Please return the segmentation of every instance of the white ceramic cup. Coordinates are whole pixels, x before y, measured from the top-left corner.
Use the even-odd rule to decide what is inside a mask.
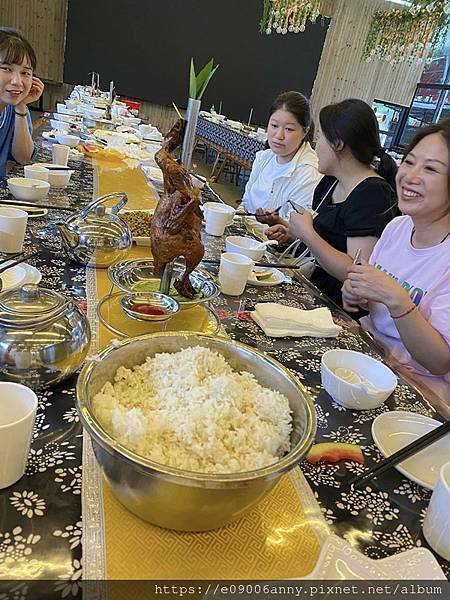
[[[206,233],[216,236],[223,236],[226,226],[231,224],[235,211],[233,208],[225,204],[215,203],[217,206],[208,206],[204,209]]]
[[[36,395],[30,388],[20,384],[9,382],[0,382],[0,490],[13,484],[23,476],[27,462],[35,419],[38,402]]]
[[[234,253],[226,252],[221,255],[219,271],[219,281],[222,293],[233,296],[238,296],[242,294],[245,288],[249,276],[254,266],[254,261],[245,255]]]
[[[14,208],[5,207],[0,209],[0,252],[11,253],[16,253],[22,251],[28,217],[28,214],[22,210]]]
[[[429,545],[441,556],[448,561],[450,561],[450,462],[447,462],[441,467],[438,481],[435,487],[428,507],[423,526],[423,534]]]
[[[57,144],[52,145],[52,157],[53,163],[58,165],[67,166],[70,148],[69,146],[65,145]]]
[[[44,181],[48,181],[49,175],[49,169],[45,167],[38,165],[26,165],[24,168],[24,176],[27,178],[36,179]]]

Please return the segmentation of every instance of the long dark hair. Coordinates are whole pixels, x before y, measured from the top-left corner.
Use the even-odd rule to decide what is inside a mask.
[[[321,129],[327,140],[332,146],[336,146],[341,142],[348,147],[354,158],[363,164],[369,166],[374,163],[377,157],[380,163],[375,167],[377,171],[391,186],[395,190],[395,178],[397,167],[395,162],[385,151],[380,142],[378,122],[374,112],[368,104],[359,99],[347,99],[340,102],[326,106],[320,111],[319,118]]]
[[[291,113],[302,127],[309,130],[304,139],[309,142],[312,142],[314,135],[314,127],[312,106],[310,100],[300,92],[294,91],[288,91],[279,94],[272,104],[269,115],[269,119],[278,110],[285,110]]]
[[[25,58],[29,61],[31,68],[35,70],[37,62],[35,53],[31,45],[23,36],[20,32],[15,29],[7,27],[0,27],[0,56],[1,60],[9,64],[21,64]]]
[[[422,127],[415,134],[405,152],[403,159],[404,160],[408,154],[412,151],[419,142],[429,135],[436,133],[439,133],[443,138],[447,146],[449,162],[448,175],[449,210],[450,213],[450,118],[447,118],[437,123]]]

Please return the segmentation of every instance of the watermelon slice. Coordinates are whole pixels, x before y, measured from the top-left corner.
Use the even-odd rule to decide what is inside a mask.
[[[315,464],[322,462],[336,463],[342,460],[349,460],[364,464],[364,456],[359,445],[339,442],[329,442],[327,443],[321,443],[313,445],[306,458],[308,462]]]

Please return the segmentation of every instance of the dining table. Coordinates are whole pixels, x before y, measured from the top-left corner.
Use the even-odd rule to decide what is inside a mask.
[[[256,153],[266,148],[265,143],[259,139],[251,136],[242,128],[239,130],[229,125],[226,120],[219,122],[214,119],[213,115],[199,115],[196,128],[196,140],[202,142],[208,148],[216,152],[216,158],[212,168],[209,180],[213,182],[217,181],[225,166],[229,162],[234,164],[247,170],[251,170]],[[220,158],[222,161],[219,167]]]
[[[315,567],[321,548],[332,533],[374,562],[412,549],[429,548],[422,534],[422,524],[432,492],[411,481],[394,468],[366,484],[363,490],[349,487],[348,481],[384,459],[371,434],[372,421],[385,411],[410,411],[442,420],[425,398],[399,375],[396,390],[382,406],[371,410],[352,411],[335,402],[321,386],[320,364],[323,353],[334,348],[353,350],[381,359],[378,348],[353,319],[332,302],[304,277],[286,269],[284,280],[277,286],[248,285],[240,297],[220,295],[173,327],[225,337],[255,348],[284,365],[298,378],[313,401],[317,419],[316,442],[346,442],[360,445],[365,459],[364,465],[347,460],[335,464],[302,462],[279,481],[272,492],[249,514],[217,530],[197,533],[165,530],[140,520],[119,503],[101,474],[88,434],[83,430],[76,408],[77,373],[54,386],[37,390],[39,403],[25,475],[9,488],[0,490],[0,598],[28,598],[26,591],[43,581],[56,599],[79,597],[83,581],[130,580],[282,580],[307,576]],[[39,253],[29,261],[42,272],[41,286],[55,290],[77,302],[90,321],[92,339],[88,360],[94,359],[100,349],[117,339],[140,334],[138,324],[114,334],[104,323],[119,318],[112,308],[101,315],[98,310],[99,301],[109,293],[110,284],[105,269],[86,267],[67,259],[55,222],[67,220],[67,208],[81,209],[93,198],[116,190],[128,193],[128,209],[152,209],[159,197],[136,160],[79,155],[68,158],[74,172],[67,188],[50,190],[46,203],[55,206],[45,217],[29,218],[24,251]],[[266,336],[250,315],[257,303],[273,302],[307,310],[326,306],[342,330],[336,338],[274,338]],[[219,259],[225,245],[225,237],[209,236],[202,230],[206,259]],[[36,131],[36,162],[51,161],[51,145],[40,137],[45,125]],[[226,235],[250,235],[246,218],[236,217],[226,231]],[[207,183],[201,191],[201,202],[222,201]],[[148,246],[132,246],[130,258],[151,257]],[[445,576],[450,577],[450,562],[434,554]],[[217,277],[218,266],[204,262],[201,267]],[[5,182],[0,190],[0,202],[11,197]],[[5,590],[19,590],[18,595],[7,596]],[[14,167],[14,175],[22,175],[22,167]]]

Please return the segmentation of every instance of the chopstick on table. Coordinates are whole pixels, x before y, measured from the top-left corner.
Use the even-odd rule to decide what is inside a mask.
[[[22,252],[15,255],[13,255],[7,259],[6,260],[6,261],[10,261],[14,256],[18,256],[18,254],[24,254],[24,255],[9,264],[5,265],[5,260],[2,259],[3,262],[1,267],[0,268],[0,273],[2,273],[7,270],[17,265],[38,255],[40,253],[37,251],[33,252],[33,253],[26,255]]]
[[[13,260],[18,257],[23,255],[25,253],[23,252],[18,252],[5,257],[0,258],[0,265],[1,265],[9,261]]]
[[[448,433],[450,433],[450,421],[446,422],[423,436],[422,436],[410,443],[379,463],[374,467],[363,474],[359,476],[352,478],[348,483],[356,488],[360,487],[383,473],[387,470],[417,453],[421,450],[427,447]]]
[[[183,118],[179,110],[174,101],[173,100],[172,104],[174,108],[177,113],[178,117],[182,120],[183,120]]]
[[[16,201],[0,199],[0,205],[11,206],[18,208],[22,207],[26,209],[27,208],[33,209],[62,210],[73,212],[77,212],[75,211],[79,210],[71,207],[64,207],[44,204],[33,204],[21,201],[20,200]]]
[[[271,268],[284,269],[297,269],[302,268],[297,265],[283,264],[275,263],[271,263],[255,262],[254,266],[261,267]],[[203,259],[201,262],[214,265],[219,265],[221,261],[213,259]]]
[[[276,214],[289,202],[286,202],[276,208],[272,211],[261,214],[242,212],[238,212],[239,210],[236,212],[236,216],[255,216],[253,217],[262,216],[266,216],[274,214]]]

